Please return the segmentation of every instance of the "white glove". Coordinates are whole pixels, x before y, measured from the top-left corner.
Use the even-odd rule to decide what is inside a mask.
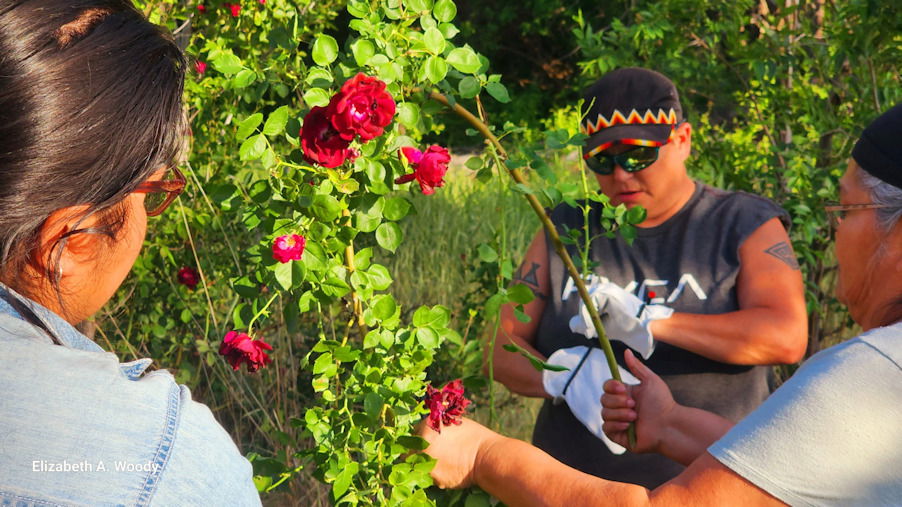
[[[548,359],[547,363],[569,368],[569,371],[559,371],[543,370],[543,385],[546,392],[554,398],[557,404],[561,399],[566,401],[571,411],[591,433],[603,441],[613,454],[623,454],[625,448],[610,440],[602,430],[601,399],[604,382],[612,378],[603,351],[598,348],[588,348],[583,345],[555,351]],[[621,367],[620,374],[624,383],[635,385],[640,383],[629,371]],[[588,356],[583,359],[588,351]]]
[[[609,338],[621,341],[647,359],[653,354],[655,343],[650,328],[650,323],[654,320],[670,318],[674,311],[671,307],[655,304],[645,304],[636,296],[611,282],[605,282],[593,288],[590,294],[602,319],[602,323]],[[577,313],[568,323],[572,332],[582,334],[591,339],[598,336],[584,302],[581,299]]]

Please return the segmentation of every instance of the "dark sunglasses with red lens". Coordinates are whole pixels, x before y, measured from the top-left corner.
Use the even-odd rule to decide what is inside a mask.
[[[165,174],[163,179],[154,181],[147,181],[139,185],[133,192],[147,194],[144,201],[147,217],[159,216],[175,199],[183,190],[186,184],[186,180],[183,174],[178,168],[173,166]]]

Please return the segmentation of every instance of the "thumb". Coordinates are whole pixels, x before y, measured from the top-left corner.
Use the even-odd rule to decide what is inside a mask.
[[[656,377],[655,373],[646,366],[633,354],[632,350],[628,349],[625,352],[624,357],[626,364],[630,371],[640,382],[645,383],[646,380]]]

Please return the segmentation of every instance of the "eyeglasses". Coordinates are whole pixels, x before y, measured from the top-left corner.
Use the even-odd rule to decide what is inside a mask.
[[[866,209],[881,209],[891,207],[890,205],[879,204],[871,203],[842,205],[838,203],[831,203],[823,207],[828,214],[828,215],[834,228],[838,226],[845,217],[846,212],[850,211]]]
[[[655,162],[658,158],[660,146],[638,146],[621,153],[612,155],[604,153],[598,153],[585,158],[586,165],[594,172],[601,175],[609,175],[614,172],[615,164],[621,167],[627,172],[632,173],[640,171],[646,168]]]
[[[183,190],[186,184],[186,180],[183,174],[177,167],[173,166],[164,174],[163,180],[149,181],[141,183],[134,191],[134,193],[143,193],[147,194],[144,201],[147,216],[150,217],[156,216],[161,214]]]

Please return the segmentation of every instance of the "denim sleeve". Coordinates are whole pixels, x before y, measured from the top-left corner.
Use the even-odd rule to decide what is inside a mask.
[[[260,506],[261,501],[252,479],[252,466],[241,454],[230,436],[216,420],[207,406],[193,401],[187,387],[180,386],[182,403],[178,428],[173,444],[171,457],[167,464],[151,502],[154,505],[207,506],[227,505],[234,506]]]

